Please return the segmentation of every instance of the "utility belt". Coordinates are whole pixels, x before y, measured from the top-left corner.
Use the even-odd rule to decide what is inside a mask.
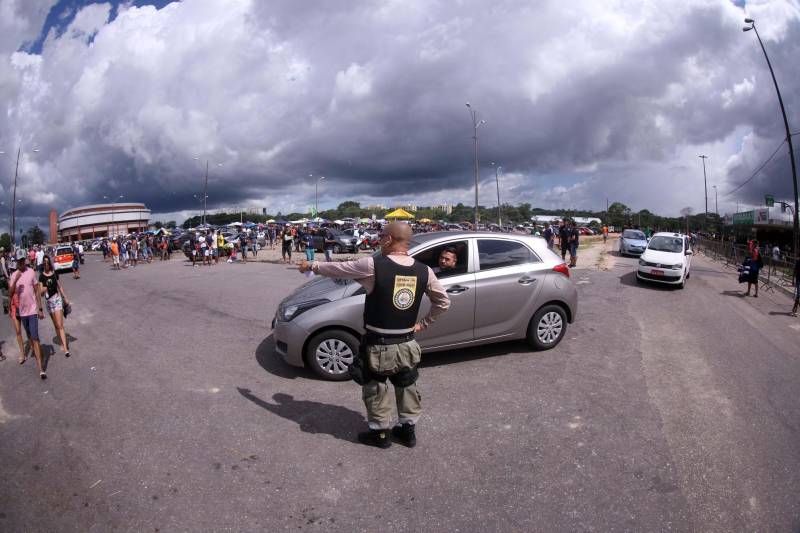
[[[392,335],[381,333],[372,332],[368,329],[363,338],[363,344],[368,345],[389,345],[400,344],[414,340],[414,333],[410,332],[405,334],[396,335]]]

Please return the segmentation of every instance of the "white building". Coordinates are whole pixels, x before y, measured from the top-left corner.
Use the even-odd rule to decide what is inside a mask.
[[[58,218],[58,238],[59,242],[89,239],[125,234],[147,230],[149,225],[150,210],[142,203],[123,202],[112,204],[99,204],[83,206],[70,209],[62,213]]]

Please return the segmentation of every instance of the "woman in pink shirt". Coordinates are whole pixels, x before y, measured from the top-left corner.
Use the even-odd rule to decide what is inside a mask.
[[[18,306],[15,310],[22,326],[25,330],[30,344],[33,349],[41,379],[46,380],[47,376],[44,370],[38,331],[38,320],[45,318],[38,293],[38,281],[35,270],[26,266],[26,260],[23,258],[18,260],[17,270],[11,278],[10,293],[11,299],[18,297]],[[25,359],[21,358],[20,362],[24,363]]]

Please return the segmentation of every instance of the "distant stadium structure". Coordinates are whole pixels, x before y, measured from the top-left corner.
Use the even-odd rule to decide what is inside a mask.
[[[150,210],[142,203],[123,202],[111,204],[96,204],[72,208],[62,213],[58,218],[58,242],[68,242],[120,235],[126,235],[133,232],[146,231],[149,224]]]

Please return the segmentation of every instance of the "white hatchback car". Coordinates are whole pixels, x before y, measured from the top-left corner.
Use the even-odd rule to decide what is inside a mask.
[[[686,280],[690,277],[691,260],[693,255],[688,237],[679,233],[660,232],[653,235],[639,260],[636,275],[638,282],[645,281],[650,281],[672,285],[683,288]]]

